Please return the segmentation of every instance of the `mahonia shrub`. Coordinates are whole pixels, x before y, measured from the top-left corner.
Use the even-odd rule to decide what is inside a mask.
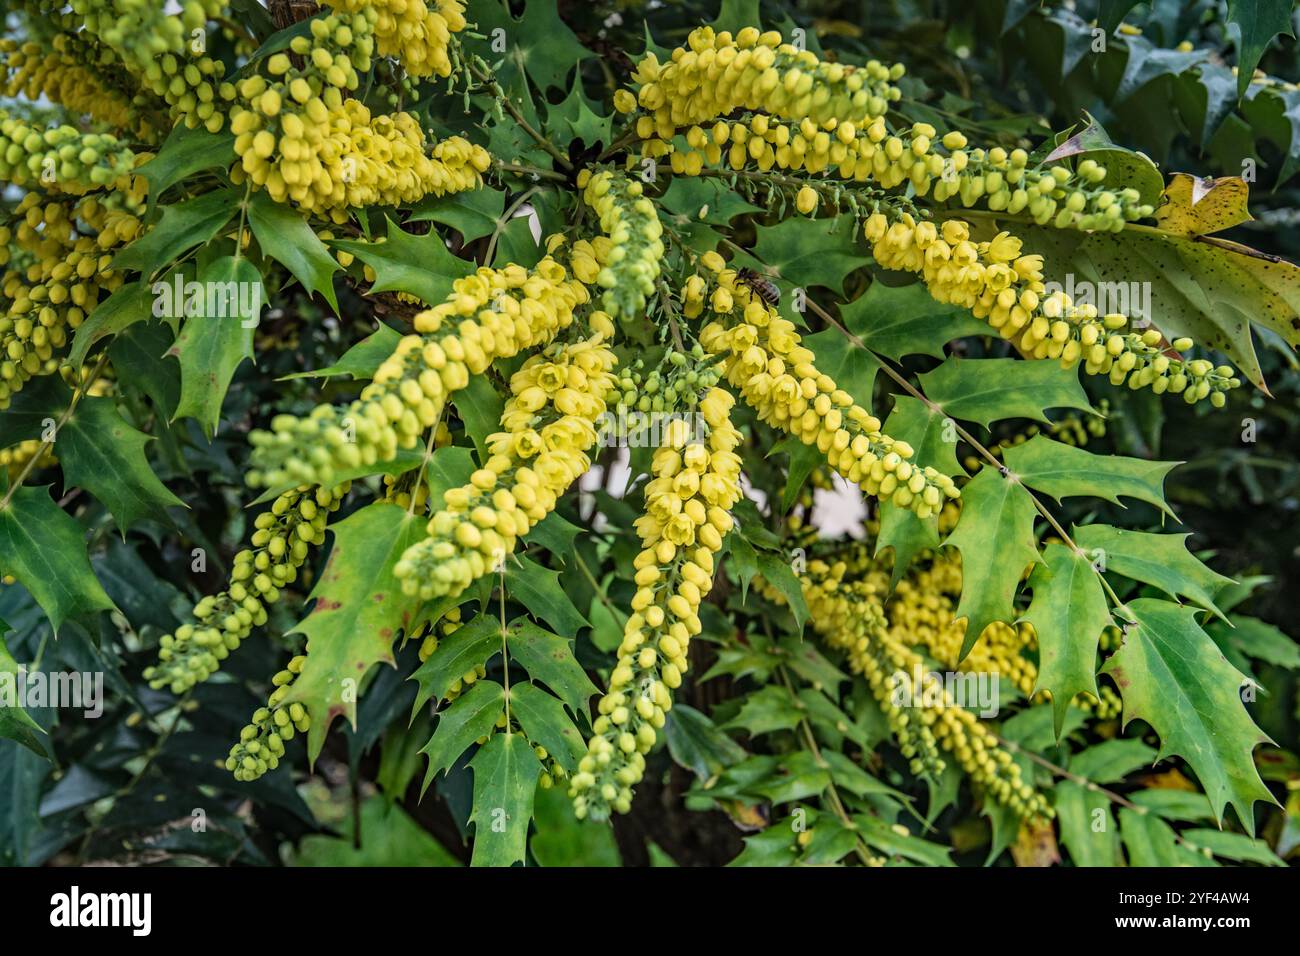
[[[22,0],[0,49],[0,179],[5,182],[0,323],[1,677],[29,669],[111,669],[106,709],[122,734],[110,758],[43,702],[2,712],[3,758],[45,790],[59,786],[42,763],[74,735],[60,762],[113,782],[72,832],[84,857],[131,833],[166,852],[244,860],[247,798],[314,821],[293,782],[344,764],[412,816],[441,803],[458,826],[448,853],[479,865],[566,862],[576,845],[611,847],[610,820],[668,809],[717,829],[708,862],[894,865],[994,861],[1085,866],[1276,863],[1293,849],[1297,805],[1279,805],[1291,743],[1255,710],[1258,692],[1295,717],[1300,652],[1284,631],[1242,609],[1268,582],[1244,563],[1223,563],[1178,515],[1207,501],[1159,452],[1160,421],[1188,439],[1295,398],[1292,349],[1300,342],[1300,269],[1219,234],[1248,221],[1249,177],[1165,170],[1084,115],[1057,135],[1041,122],[996,122],[911,74],[884,39],[836,19],[809,25],[758,4],[558,12],[554,0],[326,0],[317,4]],[[169,844],[136,802],[193,807],[200,786],[213,827]],[[861,502],[861,517],[834,531],[827,502]],[[141,770],[126,740],[154,741]]]

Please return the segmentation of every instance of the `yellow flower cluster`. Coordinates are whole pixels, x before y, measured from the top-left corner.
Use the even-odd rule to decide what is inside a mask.
[[[61,105],[71,114],[88,116],[95,121],[124,130],[130,130],[152,142],[157,134],[144,119],[142,112],[129,96],[109,86],[101,66],[111,70],[115,64],[96,62],[106,54],[114,60],[112,52],[95,48],[73,33],[56,33],[47,44],[30,40],[21,43],[9,38],[0,40],[0,59],[6,78],[1,90],[9,97],[23,96],[34,102],[44,98]]]
[[[549,342],[557,332],[573,323],[573,310],[588,300],[586,288],[548,255],[531,271],[513,264],[500,269],[482,267],[473,275],[456,280],[446,301],[415,316],[416,334],[404,336],[357,400],[347,407],[320,405],[305,419],[283,414],[273,419],[271,432],[254,431],[250,437],[256,469],[246,477],[251,486],[279,487],[284,484],[330,484],[338,472],[391,459],[399,448],[414,448],[422,432],[435,425],[449,396],[467,385],[471,375],[482,374],[493,361]]]
[[[914,773],[935,767],[930,741],[949,752],[973,781],[1022,817],[1050,817],[1053,813],[1045,797],[1022,779],[1019,766],[974,713],[956,704],[946,689],[934,697],[911,688],[912,676],[918,669],[925,670],[921,657],[896,639],[889,630],[873,583],[845,580],[846,564],[813,561],[801,582],[813,625],[829,646],[843,651],[852,670],[863,675],[894,730],[901,728],[908,736],[899,742],[913,761]],[[907,690],[914,706],[904,709],[896,703],[899,690]]]
[[[338,508],[349,487],[345,485],[329,490],[323,487],[300,487],[277,496],[269,510],[257,516],[250,548],[236,553],[229,587],[220,593],[203,597],[193,609],[194,622],[181,625],[174,634],[161,637],[157,664],[144,670],[144,676],[154,690],[168,687],[177,695],[208,679],[254,627],[266,623],[269,605],[278,601],[281,590],[294,581],[312,546],[322,544],[329,514]]]
[[[579,173],[577,184],[583,191],[583,201],[598,214],[601,229],[611,245],[603,257],[605,263],[596,276],[594,281],[603,288],[602,306],[614,319],[634,319],[640,316],[648,298],[653,295],[663,256],[662,227],[654,203],[644,195],[642,184],[608,170],[597,171],[584,170]]]
[[[36,186],[47,191],[59,191],[76,195],[107,186],[130,172],[135,167],[135,154],[109,134],[85,133],[66,125],[42,129],[0,111],[0,180],[20,186]]]
[[[144,184],[138,177],[122,177],[118,184],[126,191],[105,195],[89,194],[78,200],[44,201],[40,192],[27,192],[14,209],[14,226],[0,226],[0,265],[9,265],[0,282],[0,409],[8,407],[10,399],[32,377],[54,371],[58,363],[55,353],[65,345],[70,331],[77,329],[98,302],[101,291],[112,292],[122,284],[122,276],[110,269],[111,249],[135,237],[141,226],[132,209],[137,208]],[[11,262],[14,252],[21,257]]]
[[[186,0],[177,14],[168,12],[167,5],[146,0],[72,0],[71,11],[79,17],[87,35],[114,53],[130,73],[140,78],[143,87],[165,101],[175,118],[184,119],[191,127],[203,123],[212,132],[220,130],[224,118],[215,108],[216,89],[223,67],[221,63],[205,55],[207,23],[223,13],[223,0]]]
[[[416,117],[406,112],[374,116],[363,103],[345,94],[358,88],[358,71],[369,70],[376,42],[373,33],[380,14],[367,4],[352,12],[340,12],[310,21],[311,36],[298,36],[291,43],[290,52],[304,60],[300,69],[286,53],[275,54],[266,61],[266,75],[256,74],[224,89],[222,94],[236,100],[229,113],[240,162],[233,177],[241,182],[245,176],[280,202],[292,201],[305,210],[329,215],[335,222],[345,222],[350,208],[415,202],[427,194],[442,195],[477,188],[491,161],[486,151],[457,136],[430,146]]]
[[[305,733],[310,727],[310,716],[301,703],[282,704],[292,683],[300,673],[306,661],[306,656],[300,655],[290,660],[286,668],[272,677],[272,683],[276,689],[271,693],[266,707],[259,708],[253,715],[251,723],[241,730],[239,742],[233,745],[224,766],[241,782],[251,781],[276,768],[285,751],[285,744],[300,732]]]
[[[393,568],[404,592],[424,599],[457,594],[494,567],[503,569],[506,556],[514,551],[519,538],[552,511],[559,496],[591,466],[588,452],[598,439],[597,420],[606,411],[605,398],[613,390],[615,357],[600,336],[568,344],[556,343],[529,359],[510,379],[511,394],[501,418],[502,431],[489,437],[489,457],[466,485],[444,492],[442,507],[428,522],[428,537],[409,547]]]
[[[38,468],[46,467],[54,463],[53,447],[38,439],[29,439],[0,450],[0,467],[6,471],[11,482],[19,474],[36,455],[41,454],[40,460],[33,467]]]
[[[380,55],[397,57],[406,73],[416,77],[435,75],[446,77],[450,75],[451,65],[448,50],[451,34],[463,31],[466,25],[463,0],[325,0],[331,6],[339,11],[377,13],[374,32]]]
[[[1004,231],[986,241],[973,241],[968,223],[953,218],[937,224],[903,214],[892,222],[881,212],[868,217],[864,229],[875,259],[882,267],[919,274],[934,299],[969,309],[1029,357],[1058,359],[1065,368],[1082,361],[1088,374],[1107,374],[1112,384],[1179,393],[1190,403],[1208,397],[1217,408],[1225,403],[1224,391],[1241,385],[1230,368],[1199,359],[1187,361],[1168,353],[1157,330],[1133,331],[1128,317],[1117,313],[1100,316],[1091,304],[1075,305],[1063,291],[1047,292],[1041,255],[1023,254],[1021,240]],[[1188,338],[1171,343],[1176,353],[1194,346]]]
[[[685,420],[675,420],[665,429],[664,442],[652,458],[652,479],[645,488],[646,512],[634,523],[643,547],[634,561],[636,592],[606,696],[601,699],[588,748],[570,784],[577,816],[605,820],[612,811],[628,812],[634,786],[644,774],[645,760],[672,704],[671,691],[681,685],[691,638],[701,631],[698,607],[713,585],[714,559],[733,524],[730,511],[740,496],[740,459],[734,451],[742,438],[728,418],[734,398],[715,387],[698,406],[708,437],[699,441]]]
[[[648,145],[647,155],[663,155],[679,127],[706,122],[739,110],[759,110],[797,123],[806,118],[819,125],[831,121],[860,127],[883,115],[902,94],[892,83],[904,74],[901,65],[886,66],[874,60],[860,68],[822,61],[814,54],[783,43],[779,32],[744,28],[735,35],[701,26],[688,35],[687,47],[674,49],[668,62],[660,64],[652,52],[640,61],[633,79],[641,85],[636,102],[650,113],[637,121],[637,133],[643,140],[657,135],[659,150]],[[626,112],[634,108],[630,96],[617,97],[615,105]]]
[[[802,344],[794,325],[761,300],[712,252],[702,262],[717,274],[709,306],[719,317],[732,318],[738,311],[740,319],[729,326],[715,319],[702,329],[699,340],[707,351],[724,356],[724,374],[765,422],[786,431],[823,452],[834,469],[868,493],[914,511],[923,518],[935,513],[946,499],[960,495],[952,479],[929,467],[911,465],[912,447],[883,434],[880,421],[855,402],[831,377],[817,370],[814,354]],[[704,280],[687,283],[687,315],[700,306],[705,290]]]

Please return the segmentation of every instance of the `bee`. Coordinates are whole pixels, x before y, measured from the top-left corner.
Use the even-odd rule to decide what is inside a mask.
[[[775,308],[779,305],[781,293],[777,285],[767,278],[748,268],[744,267],[737,271],[737,279],[751,290],[756,297],[771,308]]]

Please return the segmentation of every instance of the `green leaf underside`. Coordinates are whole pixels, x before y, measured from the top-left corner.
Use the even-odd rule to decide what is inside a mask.
[[[500,684],[489,680],[480,680],[471,685],[469,689],[440,712],[434,732],[430,740],[421,750],[429,759],[423,787],[425,791],[438,773],[449,769],[462,754],[477,740],[490,734],[505,710],[505,690]]]
[[[453,280],[473,273],[475,267],[473,263],[453,255],[435,228],[425,235],[419,236],[403,231],[391,218],[387,223],[386,241],[370,243],[348,240],[331,240],[331,246],[351,253],[374,270],[376,278],[371,288],[372,292],[401,292],[414,296],[428,306],[442,302],[451,291]]]
[[[1086,557],[1062,544],[1048,543],[1043,552],[1043,563],[1035,566],[1029,581],[1034,596],[1023,618],[1034,626],[1039,645],[1039,665],[1034,691],[1048,690],[1052,693],[1055,731],[1059,737],[1066,712],[1076,694],[1085,693],[1098,697],[1095,675],[1098,642],[1103,631],[1111,622],[1107,601],[1098,573]]]
[[[570,640],[548,631],[525,619],[520,619],[510,625],[507,641],[507,648],[512,660],[524,668],[532,679],[546,684],[569,708],[574,714],[586,714],[589,698],[598,693],[598,689],[575,659]]]
[[[963,507],[956,527],[943,543],[961,552],[963,581],[961,598],[954,617],[968,619],[961,655],[964,659],[988,625],[996,621],[1011,623],[1016,617],[1013,599],[1025,569],[1039,560],[1033,528],[1036,511],[1031,498],[1019,483],[1002,477],[995,469],[981,469],[963,491]]]
[[[179,359],[181,374],[181,397],[173,418],[195,418],[210,437],[216,433],[222,405],[231,380],[238,366],[253,355],[254,317],[227,316],[199,314],[186,316],[176,341],[166,354]],[[253,283],[261,290],[261,275],[247,259],[228,256],[216,260],[202,267],[197,280],[203,283]]]
[[[342,713],[355,729],[358,692],[368,670],[378,662],[393,663],[392,646],[398,632],[411,626],[419,602],[403,595],[392,568],[404,551],[424,535],[425,520],[394,504],[380,501],[371,504],[329,527],[335,539],[328,560],[309,598],[315,602],[311,612],[293,630],[307,636],[307,660],[284,702],[300,702],[309,712],[308,755],[314,763],[333,719]]]
[[[15,489],[7,506],[0,511],[0,572],[11,575],[28,590],[47,616],[56,635],[64,620],[114,608],[114,604],[95,577],[87,556],[84,530],[78,522],[60,508],[50,496],[48,487],[22,487]]]
[[[1038,435],[1024,443],[1007,449],[1004,455],[1005,463],[1023,484],[1059,500],[1067,497],[1090,496],[1120,504],[1120,496],[1133,498],[1153,505],[1173,518],[1173,513],[1164,497],[1163,484],[1166,476],[1179,462],[1161,462],[1115,455],[1100,455]]]
[[[469,820],[475,824],[472,866],[510,866],[525,859],[529,821],[532,817],[535,792],[542,767],[528,741],[518,733],[496,733],[477,753],[470,764],[473,775],[473,812]]]
[[[264,254],[282,264],[301,284],[309,294],[322,296],[337,314],[338,306],[331,276],[341,267],[302,216],[289,206],[274,201],[267,193],[260,191],[254,194],[248,208],[249,225]]]
[[[1186,541],[1190,534],[1167,534],[1125,530],[1106,525],[1089,525],[1074,528],[1074,539],[1094,563],[1101,563],[1103,569],[1158,588],[1173,597],[1183,597],[1227,620],[1214,603],[1214,595],[1233,581],[1209,568],[1187,550]]]
[[[1124,725],[1136,717],[1149,723],[1162,740],[1158,760],[1173,755],[1182,756],[1196,773],[1218,819],[1225,805],[1231,802],[1247,832],[1253,833],[1253,802],[1274,799],[1261,781],[1252,756],[1255,745],[1269,740],[1253,721],[1239,696],[1245,679],[1228,661],[1196,622],[1196,610],[1161,600],[1143,598],[1126,604],[1136,623],[1127,629],[1122,647],[1108,659],[1102,670],[1117,683],[1124,701]]]
[[[919,376],[924,393],[951,417],[976,422],[986,427],[993,421],[1014,418],[1026,418],[1048,423],[1045,411],[1050,408],[1072,408],[1089,412],[1093,409],[1079,382],[1077,369],[1064,369],[1054,360],[986,359],[967,359],[951,357],[936,369]]]

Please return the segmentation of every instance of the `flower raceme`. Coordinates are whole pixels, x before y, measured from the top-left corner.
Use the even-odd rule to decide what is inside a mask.
[[[444,492],[442,508],[428,521],[429,536],[407,549],[393,569],[405,592],[426,599],[457,594],[493,567],[503,567],[505,556],[513,552],[520,537],[552,511],[559,496],[590,467],[589,451],[598,439],[597,422],[606,409],[605,400],[614,388],[615,356],[600,336],[568,344],[556,343],[529,359],[510,379],[511,396],[501,417],[501,431],[488,439],[489,457],[466,485]]]
[[[236,152],[240,158],[236,179],[246,176],[279,202],[292,201],[308,211],[319,212],[340,223],[346,221],[350,207],[408,204],[429,194],[442,195],[478,188],[491,160],[486,151],[457,136],[428,147],[423,129],[415,116],[406,112],[375,116],[359,100],[345,96],[358,88],[358,72],[370,69],[379,14],[368,4],[311,21],[311,36],[297,36],[291,43],[291,51],[304,59],[299,69],[286,53],[275,54],[267,60],[266,72],[223,87],[223,95],[235,101],[230,112]]]
[[[646,753],[653,747],[686,668],[690,639],[702,630],[697,610],[712,586],[716,555],[733,522],[729,511],[740,497],[740,460],[734,450],[742,438],[728,418],[734,399],[722,389],[711,388],[698,406],[709,432],[705,441],[693,441],[688,423],[680,419],[670,423],[650,465],[653,477],[645,489],[646,511],[634,524],[643,546],[634,563],[637,590],[606,695],[600,700],[587,751],[570,783],[577,816],[598,819],[630,809],[633,787],[644,774]]]
[[[421,77],[434,75],[448,77],[452,67],[448,51],[451,34],[466,29],[463,0],[326,0],[327,4],[338,11],[375,13],[374,32],[380,55],[396,57],[410,76]]]
[[[764,421],[823,451],[834,469],[867,492],[927,517],[939,510],[945,500],[960,495],[952,479],[931,468],[911,464],[912,447],[883,434],[880,421],[860,406],[828,376],[817,369],[813,352],[801,345],[795,326],[756,296],[717,256],[705,256],[705,265],[715,269],[715,288],[708,302],[713,313],[733,324],[715,319],[703,328],[699,340],[706,350],[725,357],[723,374]],[[692,301],[703,301],[702,280],[687,291],[688,310],[693,310]]]
[[[814,560],[800,581],[813,626],[830,647],[843,651],[853,672],[863,675],[884,713],[915,773],[941,773],[943,766],[935,747],[948,751],[975,782],[1022,817],[1050,817],[1053,813],[1045,797],[1022,779],[1020,767],[973,712],[959,705],[945,689],[937,698],[911,687],[911,675],[924,670],[923,658],[891,635],[874,583],[845,579],[846,563]],[[901,683],[916,707],[901,708],[895,696]],[[764,593],[774,600],[784,600],[776,590],[766,586]]]
[[[178,695],[210,677],[253,628],[266,623],[268,606],[278,601],[281,590],[294,581],[312,546],[322,544],[329,514],[338,508],[348,485],[332,488],[301,486],[277,496],[269,510],[257,516],[250,547],[236,554],[229,588],[215,595],[205,597],[192,609],[196,623],[188,623],[161,639],[157,665],[145,669],[144,676],[155,690],[167,687]]]
[[[603,266],[593,279],[605,290],[601,298],[604,309],[615,319],[633,319],[638,317],[654,290],[664,252],[661,225],[653,202],[644,195],[642,183],[629,180],[626,176],[606,170],[597,171],[583,170],[577,180],[584,202],[595,211],[609,246],[602,256]]]
[[[660,64],[652,52],[641,60],[633,77],[641,86],[635,100],[630,94],[616,98],[615,106],[628,113],[638,104],[650,113],[638,120],[638,134],[644,139],[653,134],[666,142],[672,139],[678,127],[705,122],[741,110],[761,110],[796,123],[807,118],[819,124],[832,120],[862,126],[883,115],[902,94],[892,83],[904,74],[902,65],[886,66],[874,60],[860,68],[819,61],[815,54],[783,43],[779,32],[745,28],[734,35],[703,26],[691,32],[686,48],[675,48],[668,62]]]
[[[1041,255],[1022,253],[1022,241],[1005,231],[986,241],[973,241],[969,224],[955,218],[936,224],[903,214],[892,221],[879,211],[868,217],[863,230],[876,260],[882,267],[919,274],[935,300],[965,307],[1032,358],[1057,358],[1066,368],[1082,361],[1088,374],[1107,374],[1112,384],[1179,393],[1190,403],[1209,397],[1216,408],[1225,404],[1224,392],[1241,384],[1231,368],[1199,359],[1189,361],[1167,354],[1159,331],[1133,331],[1128,317],[1117,313],[1100,316],[1092,304],[1074,305],[1064,292],[1047,293]],[[1194,345],[1188,338],[1175,341],[1172,347],[1181,353]]]
[[[482,267],[473,275],[456,280],[446,301],[415,316],[416,334],[404,336],[357,400],[347,407],[321,405],[305,419],[283,414],[272,421],[272,432],[253,432],[255,470],[247,476],[251,486],[278,487],[287,484],[329,484],[339,472],[392,459],[399,448],[413,448],[424,431],[437,423],[448,397],[468,384],[471,375],[482,374],[496,358],[509,357],[544,344],[572,323],[574,309],[587,301],[587,289],[548,254],[532,271],[513,264],[500,269]]]

